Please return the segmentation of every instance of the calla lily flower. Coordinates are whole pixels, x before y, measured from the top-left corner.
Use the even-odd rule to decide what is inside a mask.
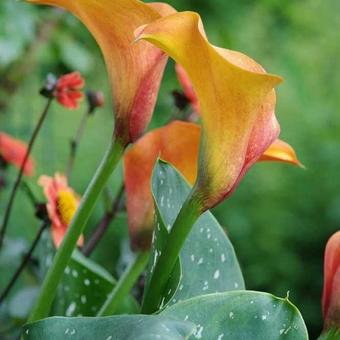
[[[112,87],[115,111],[115,133],[117,137],[127,144],[136,140],[143,132],[151,118],[158,92],[160,83],[167,58],[160,50],[147,43],[134,44],[134,31],[137,27],[154,21],[162,16],[175,12],[173,8],[163,3],[145,3],[135,0],[27,0],[32,3],[45,4],[60,7],[72,13],[79,18],[92,34],[101,48],[107,67]]]
[[[191,123],[179,121],[175,121],[165,126],[154,130],[148,133],[133,145],[125,154],[124,159],[125,184],[127,197],[127,207],[130,237],[133,248],[146,249],[150,246],[153,227],[153,219],[154,207],[150,185],[153,168],[156,160],[159,157],[175,166],[183,175],[192,186],[196,181],[201,129],[199,125]],[[293,149],[286,143],[281,141],[277,141],[261,156],[260,161],[276,161],[285,162],[297,165],[300,164]]]
[[[144,40],[150,42],[164,51],[186,70],[198,98],[201,112],[203,132],[202,149],[200,153],[199,170],[192,199],[196,201],[203,211],[213,207],[230,194],[235,188],[246,172],[261,156],[268,147],[275,141],[279,134],[279,126],[274,113],[276,97],[273,88],[281,82],[281,77],[267,74],[262,67],[253,60],[241,53],[223,49],[214,46],[209,43],[204,32],[203,25],[198,14],[191,12],[182,12],[162,18],[154,22],[139,28],[136,32],[137,40]]]
[[[0,156],[6,164],[12,164],[20,169],[24,160],[25,156],[27,152],[27,145],[20,140],[14,138],[4,132],[0,132]],[[29,176],[33,175],[34,171],[34,163],[33,158],[29,157],[24,167],[23,171],[24,175]]]
[[[287,143],[279,139],[277,139],[264,153],[261,157],[259,161],[280,161],[304,167],[298,160],[295,152],[293,148]],[[193,86],[187,73],[181,65],[177,64],[175,66],[177,77],[186,97],[189,101],[196,113],[200,113],[200,109],[199,105],[198,98],[194,90]]]
[[[340,329],[340,231],[338,231],[330,238],[326,246],[324,262],[324,285],[322,301],[322,306],[324,321],[324,330],[326,331],[332,328]]]

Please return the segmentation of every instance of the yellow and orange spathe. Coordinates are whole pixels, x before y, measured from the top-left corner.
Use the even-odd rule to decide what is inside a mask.
[[[154,130],[146,134],[129,149],[127,151],[124,157],[124,171],[130,239],[134,248],[145,249],[150,246],[153,227],[153,219],[154,207],[151,189],[151,178],[154,165],[158,157],[174,165],[183,175],[191,185],[194,185],[197,175],[201,129],[199,125],[191,123],[179,121],[175,121],[165,126]],[[266,150],[259,160],[262,161],[275,161],[284,162],[297,165],[300,164],[293,149],[288,144],[281,141],[275,143]],[[283,146],[282,150],[279,146]]]
[[[267,74],[260,65],[250,58],[238,52],[222,49],[211,45],[206,37],[201,20],[198,14],[193,12],[183,12],[171,15],[139,28],[136,32],[137,40],[145,40],[160,48],[184,68],[188,75],[199,100],[203,130],[202,149],[200,153],[199,170],[193,196],[199,203],[203,211],[214,206],[231,193],[248,169],[260,158],[263,153],[277,138],[279,134],[279,126],[274,113],[275,105],[275,93],[273,88],[282,81],[278,76]]]
[[[45,4],[60,7],[74,14],[84,24],[94,37],[101,49],[106,63],[112,88],[114,102],[116,135],[125,143],[133,142],[141,135],[151,119],[165,65],[167,61],[167,56],[157,48],[145,42],[141,44],[134,44],[134,30],[140,26],[154,21],[165,15],[175,12],[173,8],[163,3],[145,3],[135,0],[33,0],[27,0],[32,3]]]

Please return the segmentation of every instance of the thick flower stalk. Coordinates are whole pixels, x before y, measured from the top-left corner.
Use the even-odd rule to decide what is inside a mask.
[[[146,293],[143,306],[143,312],[154,312],[159,304],[159,299],[166,285],[167,280],[174,266],[181,248],[193,225],[202,213],[216,205],[232,193],[249,168],[257,161],[268,147],[277,139],[280,129],[274,113],[276,97],[273,88],[281,82],[281,78],[266,73],[262,67],[253,60],[243,54],[213,46],[207,40],[201,20],[198,14],[191,12],[185,12],[172,15],[140,28],[136,32],[137,40],[145,40],[157,46],[174,59],[188,74],[198,99],[202,121],[202,135],[197,179],[193,189],[183,206],[169,235],[168,241],[158,260],[150,281],[149,289]]]
[[[340,329],[340,231],[338,231],[330,238],[326,246],[324,261],[324,284],[322,300],[322,307],[324,322],[324,332],[328,331],[332,329]]]
[[[16,168],[20,169],[23,164],[27,150],[27,145],[23,142],[19,140],[12,137],[4,132],[0,132],[0,156],[5,163],[10,165],[14,165]],[[34,162],[32,157],[28,157],[28,158],[24,165],[23,172],[24,175],[29,176],[33,175],[34,169]]]

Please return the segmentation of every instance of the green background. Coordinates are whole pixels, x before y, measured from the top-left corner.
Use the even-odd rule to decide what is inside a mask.
[[[279,296],[285,296],[289,290],[291,299],[300,309],[305,319],[312,339],[319,333],[322,327],[320,303],[323,279],[323,254],[326,240],[340,226],[340,120],[339,116],[340,60],[340,2],[336,0],[169,0],[178,10],[188,9],[198,11],[202,17],[211,42],[217,45],[244,52],[260,62],[269,71],[280,75],[286,80],[278,89],[277,115],[282,129],[281,138],[293,145],[306,169],[301,169],[282,164],[267,163],[254,166],[232,197],[215,209],[215,215],[227,231],[236,249],[249,289],[268,291]],[[94,41],[80,23],[70,15],[62,15],[55,26],[51,25],[60,14],[54,10],[11,0],[3,0],[0,4],[0,129],[27,140],[46,99],[37,94],[47,73],[60,74],[79,69],[86,79],[87,88],[103,90],[106,94],[106,106],[89,120],[85,136],[81,143],[74,173],[71,183],[79,193],[83,192],[99,161],[112,132],[113,121],[107,77],[100,53]],[[37,163],[37,174],[30,182],[37,195],[41,197],[41,190],[36,184],[38,175],[64,171],[70,139],[74,134],[85,107],[73,112],[54,104],[33,153]],[[34,219],[31,205],[21,192],[11,219],[10,234],[14,237],[32,238],[39,222]],[[169,62],[151,128],[162,125],[175,111],[170,92],[179,87],[174,74],[173,63]],[[121,168],[111,180],[112,191],[116,190],[121,180]],[[89,225],[94,224],[103,212],[103,205],[99,204]],[[4,207],[7,191],[0,195],[0,208]],[[11,168],[9,182],[16,172]]]

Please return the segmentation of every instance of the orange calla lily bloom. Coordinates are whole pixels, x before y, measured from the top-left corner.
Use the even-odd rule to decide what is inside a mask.
[[[294,150],[290,145],[285,142],[281,140],[277,139],[265,152],[261,157],[259,161],[280,161],[303,167],[303,165],[297,160],[297,156]],[[181,65],[176,64],[176,72],[179,82],[183,89],[185,96],[187,97],[193,108],[197,113],[200,113],[200,109],[199,105],[198,98],[195,92],[189,77],[187,73]]]
[[[27,152],[27,145],[23,142],[19,140],[12,137],[4,132],[0,132],[0,156],[6,163],[15,165],[19,169],[20,169],[24,160],[25,156]],[[25,165],[24,169],[24,173],[27,177],[33,175],[34,169],[34,163],[33,158],[29,157]]]
[[[248,57],[238,52],[222,49],[214,46],[209,43],[204,32],[203,25],[198,14],[191,12],[182,12],[162,18],[140,28],[136,32],[137,40],[146,40],[162,49],[184,68],[188,75],[199,100],[203,130],[202,150],[200,154],[200,162],[198,175],[194,191],[191,199],[196,201],[202,211],[212,208],[231,193],[247,171],[261,156],[264,152],[276,139],[279,134],[279,126],[274,113],[276,98],[273,88],[281,82],[281,78],[266,73],[260,65]]]
[[[67,179],[64,175],[57,173],[53,177],[45,176],[41,176],[38,182],[43,188],[44,194],[47,199],[47,203],[46,206],[48,215],[51,222],[51,229],[52,239],[56,247],[59,247],[67,231],[69,225],[79,205],[80,199],[79,197],[68,184]],[[81,236],[78,241],[79,246],[83,246],[83,236]]]
[[[338,231],[330,238],[326,246],[324,262],[324,285],[322,301],[322,306],[324,321],[324,330],[335,328],[340,329],[340,231]]]
[[[80,19],[93,35],[100,47],[105,59],[112,87],[115,106],[116,130],[116,135],[126,143],[133,142],[141,135],[151,119],[161,79],[167,58],[160,50],[147,43],[134,44],[134,30],[138,27],[156,20],[162,16],[174,12],[174,8],[162,3],[146,3],[136,0],[55,0],[27,0],[30,2],[57,6],[71,12]]]
[[[133,145],[126,153],[124,159],[125,184],[127,197],[127,205],[130,239],[134,248],[147,249],[150,245],[153,226],[153,216],[154,208],[150,185],[153,168],[156,160],[159,157],[175,166],[183,175],[192,186],[195,183],[197,174],[201,128],[196,124],[179,121],[174,121],[166,126],[149,132]],[[298,165],[300,164],[293,149],[286,143],[281,141],[277,141],[261,156],[260,160],[264,160],[280,161]]]

